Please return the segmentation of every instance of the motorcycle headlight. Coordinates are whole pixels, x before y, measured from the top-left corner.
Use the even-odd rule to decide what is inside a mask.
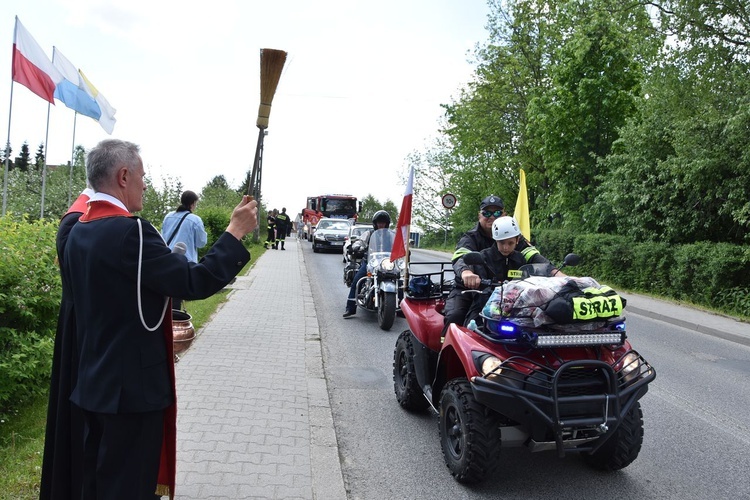
[[[392,271],[395,267],[394,263],[389,260],[389,259],[386,258],[381,261],[380,266],[384,271]]]

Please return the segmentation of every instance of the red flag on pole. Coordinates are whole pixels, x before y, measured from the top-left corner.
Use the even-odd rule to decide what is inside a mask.
[[[409,177],[403,199],[402,205],[397,224],[395,240],[390,256],[390,260],[394,261],[399,258],[405,257],[408,251],[411,217],[413,190],[414,167],[411,167]]]
[[[12,80],[24,85],[37,95],[54,105],[54,94],[56,86],[63,80],[62,74],[58,71],[32,36],[24,27],[16,15],[12,60]]]

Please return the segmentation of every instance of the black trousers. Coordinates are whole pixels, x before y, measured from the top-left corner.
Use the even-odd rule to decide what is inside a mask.
[[[463,289],[453,288],[446,299],[444,310],[444,324],[447,325],[453,323],[463,325],[467,314],[473,302],[474,294],[462,294]]]
[[[84,433],[83,500],[153,500],[158,498],[155,493],[157,483],[163,433],[163,410],[143,413],[119,414],[104,414],[84,411],[85,429]]]

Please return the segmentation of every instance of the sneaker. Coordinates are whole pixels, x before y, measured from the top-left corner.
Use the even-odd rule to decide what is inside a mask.
[[[356,309],[355,311],[351,311],[347,310],[343,315],[343,318],[349,318],[355,315],[356,313]]]

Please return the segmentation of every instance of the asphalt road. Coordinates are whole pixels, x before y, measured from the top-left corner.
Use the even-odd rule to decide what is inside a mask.
[[[403,411],[394,398],[392,376],[393,350],[398,334],[408,326],[400,317],[388,332],[379,329],[375,315],[361,310],[351,319],[342,319],[348,290],[342,280],[342,254],[313,254],[309,244],[303,244],[323,344],[325,369],[344,477],[350,499],[492,498],[497,499],[589,499],[614,498],[651,499],[750,499],[750,348],[634,314],[628,314],[628,332],[632,345],[656,368],[658,376],[641,402],[644,414],[645,438],[639,458],[626,469],[612,474],[590,470],[576,455],[561,460],[553,453],[531,453],[524,449],[504,449],[502,473],[480,485],[470,487],[454,482],[442,459],[437,428],[437,416],[433,413],[414,414]]]

